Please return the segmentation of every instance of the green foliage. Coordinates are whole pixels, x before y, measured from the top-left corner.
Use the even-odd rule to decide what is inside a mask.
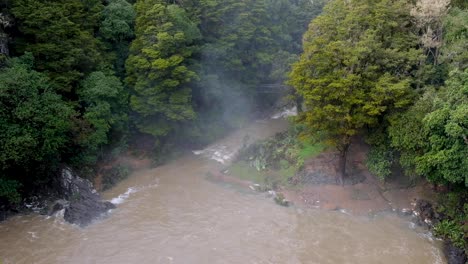
[[[100,26],[99,31],[101,35],[104,39],[109,40],[113,42],[119,42],[129,38],[133,37],[134,33],[133,26],[135,20],[136,14],[131,4],[124,0],[113,0],[103,9],[103,19]]]
[[[451,6],[460,8],[461,9],[467,9],[468,7],[468,3],[464,0],[452,0],[451,2]]]
[[[112,62],[117,76],[124,80],[125,76],[125,62],[128,56],[130,43],[134,36],[134,25],[136,14],[132,4],[124,0],[111,0],[104,8],[102,12],[102,20],[99,29],[99,37],[104,41],[104,45],[108,56],[107,60]]]
[[[17,53],[31,52],[36,59],[35,69],[41,72],[45,72],[51,79],[56,89],[62,91],[70,92],[84,74],[91,72],[102,59],[99,42],[94,36],[94,30],[98,27],[103,6],[100,0],[90,0],[86,1],[76,0],[18,0],[13,2],[12,13],[15,17],[18,28],[21,33],[14,46]]]
[[[248,180],[259,184],[264,183],[265,178],[266,176],[264,172],[265,171],[260,171],[250,165],[249,162],[244,161],[240,161],[232,164],[229,168],[229,172],[230,174],[243,180]]]
[[[285,196],[281,193],[279,193],[274,197],[274,201],[279,205],[287,207],[290,205],[289,201],[285,199]]]
[[[68,136],[72,125],[70,119],[74,114],[72,108],[62,100],[61,96],[57,95],[51,87],[49,80],[45,75],[32,70],[33,59],[30,53],[22,57],[10,60],[7,67],[0,70],[0,150],[0,170],[15,169],[34,172],[37,163],[49,164],[60,161],[60,152],[66,147],[70,140]]]
[[[299,120],[315,131],[324,131],[328,137],[327,142],[345,153],[351,137],[357,134],[363,127],[378,125],[382,116],[387,113],[405,106],[411,102],[410,77],[411,69],[416,63],[420,54],[415,48],[418,40],[407,23],[410,19],[408,8],[404,1],[392,1],[388,0],[372,1],[359,0],[355,1],[334,0],[327,4],[322,15],[314,19],[304,37],[304,52],[298,62],[294,63],[289,82],[303,98],[307,109]]]
[[[0,197],[4,197],[5,198],[11,203],[16,204],[20,202],[21,200],[21,196],[18,189],[22,186],[21,185],[18,181],[5,179],[0,177]]]
[[[458,224],[454,221],[450,220],[443,220],[434,227],[434,231],[435,235],[448,239],[453,242],[454,245],[460,248],[462,248],[466,247],[466,239],[464,235],[464,232],[463,227]]]
[[[373,147],[368,153],[366,161],[366,165],[370,172],[376,176],[382,181],[385,181],[391,174],[391,167],[393,163],[393,153],[391,149],[388,149],[385,145],[381,145],[383,146]]]
[[[130,175],[131,171],[129,167],[124,165],[118,165],[113,167],[103,175],[102,184],[102,189],[105,190],[109,189],[119,182],[125,179]]]
[[[267,170],[276,170],[289,175],[293,176],[296,171],[302,168],[305,159],[313,157],[317,155],[325,149],[325,145],[315,139],[309,138],[306,140],[301,140],[299,137],[300,129],[298,130],[293,130],[277,134],[272,138],[257,142],[241,149],[238,155],[239,159],[250,163],[250,165],[258,171]]]
[[[160,1],[139,1],[134,5],[137,13],[136,26],[136,38],[131,45],[130,54],[126,64],[128,73],[127,82],[133,90],[130,100],[130,107],[139,115],[135,121],[136,125],[141,132],[160,138],[165,136],[175,128],[179,123],[195,118],[195,113],[192,107],[190,82],[197,79],[196,73],[190,69],[191,65],[190,59],[196,48],[196,42],[200,37],[197,27],[189,18],[183,9],[175,5],[167,5]]]
[[[305,141],[307,142],[301,142],[300,146],[300,150],[299,154],[298,154],[300,158],[305,159],[313,157],[317,155],[322,152],[325,148],[326,147],[322,144],[310,141]]]
[[[442,58],[443,62],[448,63],[453,67],[457,68],[462,70],[468,67],[468,21],[468,10],[464,10],[457,8],[452,8],[449,13],[444,19],[444,44],[441,51]]]
[[[438,213],[443,215],[444,219],[434,227],[434,231],[437,236],[450,240],[457,246],[468,251],[468,225],[467,227],[468,219],[468,197],[466,192],[462,189],[442,195],[439,199],[439,203],[436,209]]]
[[[92,156],[87,159],[92,165],[96,160],[97,150],[109,142],[112,131],[115,137],[121,136],[126,130],[128,99],[128,94],[124,89],[119,79],[113,75],[106,74],[102,72],[93,72],[82,82],[82,86],[78,93],[81,102],[84,107],[83,120],[85,123],[77,142],[81,146],[86,150],[80,155],[85,155]]]
[[[430,181],[441,183],[461,183],[468,187],[468,176],[466,172],[468,168],[466,138],[468,131],[468,69],[463,72],[453,70],[445,87],[437,92],[429,91],[422,97],[405,113],[394,118],[389,129],[389,134],[392,140],[392,145],[403,152],[399,162],[411,172],[427,177]]]

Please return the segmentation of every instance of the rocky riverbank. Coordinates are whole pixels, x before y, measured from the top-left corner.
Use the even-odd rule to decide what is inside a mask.
[[[45,215],[53,215],[59,212],[63,212],[64,220],[71,224],[75,224],[81,227],[87,226],[94,220],[107,214],[110,209],[114,209],[115,205],[107,201],[103,201],[98,192],[94,189],[93,185],[90,181],[80,177],[69,167],[64,166],[60,169],[56,178],[49,186],[39,191],[34,195],[24,199],[20,205],[13,206],[4,204],[0,209],[0,220],[5,220],[9,217],[18,214],[38,213]]]

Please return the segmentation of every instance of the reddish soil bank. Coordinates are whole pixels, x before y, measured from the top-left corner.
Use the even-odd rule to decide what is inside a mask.
[[[287,199],[300,206],[330,210],[344,209],[354,214],[366,214],[389,210],[402,211],[404,212],[412,208],[415,200],[420,199],[432,200],[436,197],[431,184],[421,180],[415,184],[411,184],[406,177],[400,174],[395,175],[384,184],[368,171],[365,165],[365,161],[368,150],[368,146],[361,141],[355,140],[351,146],[348,156],[347,166],[347,170],[349,174],[344,186],[336,184],[336,165],[337,159],[334,158],[336,153],[328,152],[322,154],[305,162],[304,171],[298,174],[296,181],[302,184],[296,188],[283,188],[281,190]]]
[[[304,165],[304,169],[291,179],[293,186],[281,186],[276,191],[282,193],[286,199],[296,206],[310,208],[318,208],[328,210],[344,209],[352,214],[365,215],[383,211],[411,212],[417,199],[422,199],[433,201],[435,194],[431,184],[421,180],[416,183],[410,183],[408,179],[400,173],[383,183],[370,173],[364,164],[369,147],[361,140],[355,140],[349,151],[347,165],[348,176],[345,180],[344,186],[337,184],[336,164],[337,162],[336,153],[328,151],[306,161]],[[237,185],[242,188],[253,188],[254,183],[218,172],[210,172],[210,180]]]

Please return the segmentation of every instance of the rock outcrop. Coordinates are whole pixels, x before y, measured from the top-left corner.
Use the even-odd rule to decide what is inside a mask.
[[[58,185],[58,191],[63,199],[57,200],[51,207],[52,209],[51,214],[59,210],[65,209],[64,218],[67,222],[83,227],[91,223],[95,219],[106,213],[111,209],[115,208],[115,205],[107,201],[103,201],[101,197],[93,187],[91,182],[76,175],[73,172],[70,168],[65,167],[61,169]]]
[[[444,245],[444,253],[447,259],[447,263],[450,264],[464,264],[468,263],[468,258],[463,249],[459,248],[455,246],[450,242],[445,242]]]

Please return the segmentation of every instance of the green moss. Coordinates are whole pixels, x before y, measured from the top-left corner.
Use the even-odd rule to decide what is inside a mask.
[[[255,168],[249,165],[249,163],[245,161],[238,161],[240,162],[233,163],[229,168],[229,174],[240,179],[250,181],[261,184],[264,183],[266,176],[266,172],[264,171],[259,171]]]
[[[310,141],[306,141],[301,144],[302,146],[300,147],[299,156],[300,157],[303,159],[311,158],[316,156],[322,152],[325,148],[325,145],[322,143],[315,143]]]
[[[228,169],[228,175],[244,180],[250,181],[254,183],[260,184],[262,190],[276,189],[280,186],[285,186],[289,185],[288,179],[295,175],[296,171],[296,168],[292,166],[286,168],[282,168],[278,170],[270,169],[258,170],[248,162],[244,161],[239,161],[232,164]]]

